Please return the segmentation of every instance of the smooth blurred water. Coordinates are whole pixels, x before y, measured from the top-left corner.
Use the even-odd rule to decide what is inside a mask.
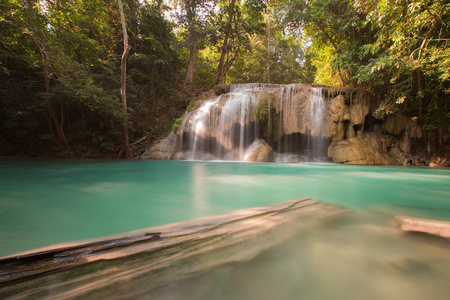
[[[226,212],[238,209],[265,205],[298,198],[311,197],[357,210],[375,209],[396,214],[450,220],[450,169],[440,169],[370,166],[351,166],[328,164],[296,164],[171,161],[84,161],[0,160],[0,253],[0,257],[44,246],[119,233]]]
[[[273,299],[294,300],[321,300],[326,299],[347,300],[351,299],[378,300],[448,300],[450,291],[450,245],[448,241],[431,239],[421,236],[402,235],[389,224],[389,218],[382,214],[372,212],[355,214],[345,219],[312,227],[308,230],[293,234],[286,242],[271,248],[250,260],[226,264],[188,278],[177,279],[176,275],[172,273],[169,283],[152,290],[145,289],[145,281],[131,289],[125,281],[119,292],[132,291],[136,294],[129,298],[142,299],[180,300],[185,299],[226,299],[245,300],[250,299],[269,300]],[[106,293],[112,286],[97,291],[96,297]]]

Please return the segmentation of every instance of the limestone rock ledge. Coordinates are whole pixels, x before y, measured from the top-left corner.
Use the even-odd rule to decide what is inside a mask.
[[[171,159],[177,150],[178,142],[178,136],[172,131],[166,138],[160,141],[153,145],[148,149],[141,155],[141,159],[151,159],[166,160]]]
[[[352,138],[331,143],[328,149],[328,156],[331,157],[334,163],[340,163],[358,165],[394,165],[399,164],[398,160],[388,153],[385,140],[381,133],[367,132]]]

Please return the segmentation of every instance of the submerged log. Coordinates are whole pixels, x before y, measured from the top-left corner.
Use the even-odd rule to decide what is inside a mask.
[[[416,218],[403,216],[399,216],[396,218],[399,223],[402,230],[406,232],[418,232],[446,238],[450,238],[450,222]]]
[[[133,273],[111,266],[110,271],[117,274],[117,280],[121,280],[121,272],[138,277],[144,274],[150,276],[159,270],[171,267],[175,261],[189,261],[184,272],[188,273],[199,271],[198,268],[208,268],[232,261],[247,259],[289,238],[286,230],[279,230],[281,225],[294,224],[298,227],[331,216],[339,215],[347,210],[341,207],[310,198],[289,201],[267,206],[251,208],[214,216],[200,218],[189,221],[148,228],[147,229],[114,236],[107,239],[82,242],[76,244],[50,247],[0,259],[0,295],[0,299],[5,291],[13,293],[23,289],[22,281],[17,282],[18,279],[34,276],[31,280],[39,281],[41,276],[36,275],[52,272],[50,276],[57,276],[58,272],[83,265],[87,268],[95,261],[116,261],[110,264],[125,263],[121,258],[126,258],[126,265],[135,264],[140,267],[132,267]],[[192,264],[190,260],[201,255],[203,264]],[[26,292],[26,295],[39,295],[40,290]],[[106,266],[103,265],[92,267],[97,272]],[[71,282],[67,282],[67,289],[72,290]],[[13,286],[2,290],[8,282]],[[302,221],[297,223],[291,222],[301,217]],[[91,277],[91,270],[84,276]],[[242,243],[249,245],[242,249]],[[109,283],[113,279],[109,278],[105,283]],[[293,228],[289,225],[283,228]]]

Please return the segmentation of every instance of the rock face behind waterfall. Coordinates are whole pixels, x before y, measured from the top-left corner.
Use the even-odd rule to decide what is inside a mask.
[[[329,161],[350,164],[398,164],[417,163],[411,152],[420,142],[422,135],[421,128],[408,117],[400,115],[390,117],[384,122],[374,117],[377,104],[362,90],[347,88],[337,88],[304,84],[279,85],[275,84],[246,84],[244,85],[220,85],[205,93],[185,115],[177,131],[151,147],[143,154],[141,158],[160,159],[229,160],[246,161]]]

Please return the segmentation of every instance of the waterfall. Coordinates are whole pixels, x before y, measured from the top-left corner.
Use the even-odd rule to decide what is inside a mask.
[[[211,148],[210,133],[213,129],[214,122],[212,114],[212,109],[220,100],[220,96],[219,98],[212,100],[204,102],[200,108],[195,111],[191,117],[191,121],[188,126],[187,131],[189,134],[189,139],[190,151],[186,154],[186,158],[191,160],[196,159],[204,159],[204,155],[209,152],[210,148]],[[182,135],[181,139],[183,139],[183,130]]]
[[[205,159],[244,160],[245,152],[247,148],[255,139],[259,137],[259,129],[252,111],[257,101],[257,91],[260,90],[260,85],[237,85],[232,86],[229,93],[210,100],[205,101],[200,108],[185,117],[180,131],[181,135],[180,139],[182,144],[185,140],[184,135],[188,136],[187,152],[185,152],[185,158],[192,160]],[[183,149],[183,143],[180,148]]]
[[[257,98],[252,89],[249,90],[246,86],[234,89],[230,92],[229,97],[223,106],[219,118],[219,127],[217,139],[218,147],[216,154],[220,159],[225,157],[232,160],[243,160],[244,156],[245,150],[253,141],[257,137],[257,133],[251,128],[251,123],[256,121],[253,114],[253,109],[256,104]]]
[[[185,114],[180,130],[180,146],[181,154],[176,157],[194,160],[233,160],[242,161],[254,142],[261,139],[265,141],[266,145],[273,148],[277,156],[276,161],[320,161],[326,154],[328,140],[322,136],[324,118],[326,111],[325,101],[322,95],[322,89],[298,84],[284,85],[245,84],[243,85],[231,85],[229,92],[209,100],[205,100],[197,110]],[[253,112],[259,101],[267,101],[267,104],[262,105],[266,119],[263,127]]]
[[[283,150],[285,153],[292,151],[292,146],[293,140],[289,134],[291,133],[289,129],[292,128],[293,122],[295,122],[296,118],[295,104],[293,94],[295,85],[288,85],[283,87],[282,98],[282,117],[283,123],[282,125],[284,137]],[[280,147],[277,151],[281,151]]]
[[[327,142],[323,139],[322,132],[323,127],[326,108],[324,98],[322,92],[322,88],[318,88],[312,87],[311,92],[309,103],[309,131],[307,143],[307,149],[306,153],[309,159],[313,161],[318,161],[322,160],[325,155],[326,157]]]

